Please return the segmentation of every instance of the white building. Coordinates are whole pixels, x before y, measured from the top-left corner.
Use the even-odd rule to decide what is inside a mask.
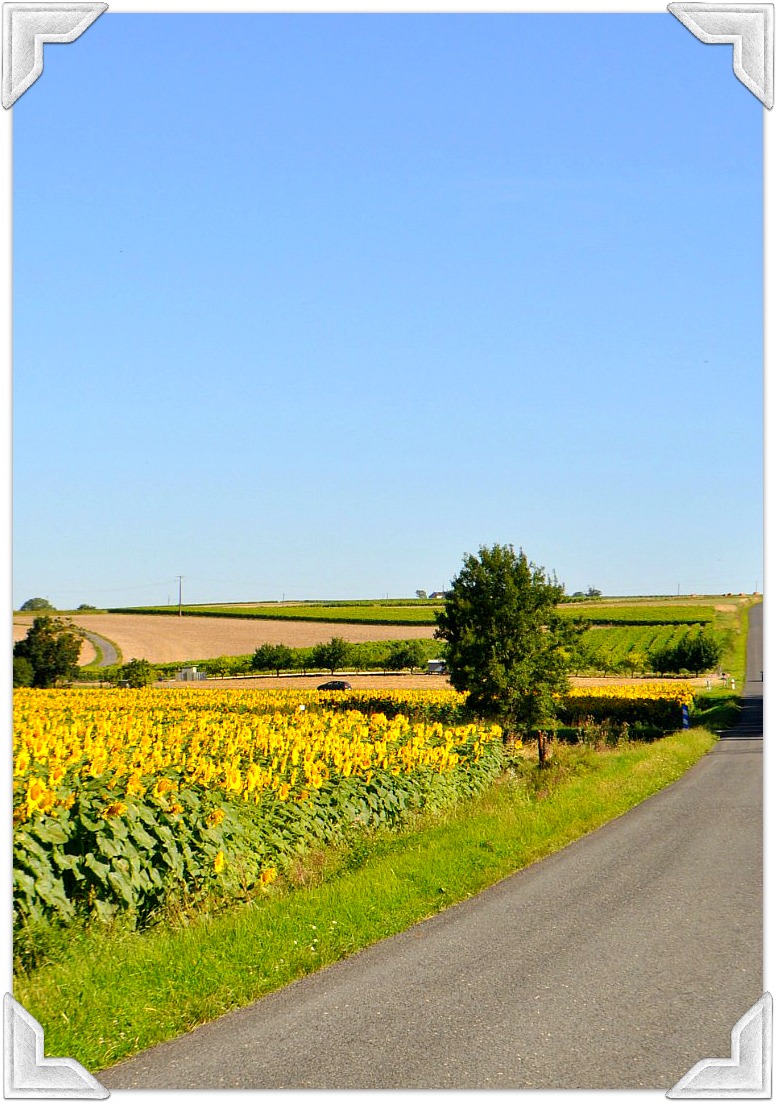
[[[196,666],[181,668],[176,675],[176,680],[189,681],[194,681],[205,680],[207,677],[207,673],[198,671]]]

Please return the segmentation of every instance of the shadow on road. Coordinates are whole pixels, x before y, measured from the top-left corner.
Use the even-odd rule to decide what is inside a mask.
[[[747,682],[744,691],[741,715],[739,721],[735,727],[721,733],[721,740],[754,739],[763,740],[763,684],[761,680],[756,682]]]

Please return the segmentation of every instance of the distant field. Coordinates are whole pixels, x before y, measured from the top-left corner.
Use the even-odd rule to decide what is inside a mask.
[[[265,604],[183,605],[182,612],[184,617],[202,617],[321,622],[344,624],[401,625],[435,625],[435,612],[442,607],[442,601],[360,601],[356,602],[307,602],[295,604]],[[714,620],[714,597],[707,601],[689,604],[670,600],[637,599],[576,603],[562,606],[563,614],[577,616],[596,624],[622,624],[636,625],[708,623]],[[179,616],[177,606],[165,605],[107,610],[112,614],[125,615]]]
[[[697,604],[689,605],[657,604],[640,604],[565,606],[560,609],[565,614],[576,616],[592,624],[619,625],[640,625],[697,624],[710,623],[716,618],[713,606]]]
[[[352,642],[434,637],[434,612],[442,602],[345,602],[184,606],[184,616],[178,618],[176,606],[89,613],[57,613],[117,644],[125,661],[141,657],[153,662],[192,662],[212,658],[250,654],[263,643],[283,643],[291,647],[309,647],[338,635]],[[650,598],[613,599],[564,605],[563,612],[589,620],[592,629],[586,637],[593,649],[604,646],[605,635],[618,629],[623,633],[617,651],[648,650],[662,624],[668,635],[681,626],[712,622],[719,627],[735,626],[738,607],[750,601],[739,598],[701,597],[692,599]],[[35,615],[14,613],[14,639],[23,638]],[[82,664],[94,658],[93,647],[84,645]]]
[[[377,602],[347,603],[332,602],[291,605],[183,605],[183,616],[194,617],[235,618],[253,620],[271,620],[306,621],[345,624],[403,625],[435,624],[434,610],[443,606],[441,602],[433,604],[398,604]],[[160,615],[178,616],[178,606],[152,606],[140,608],[112,609],[108,610],[111,614]]]
[[[643,624],[592,626],[584,635],[579,648],[582,657],[581,668],[614,671],[627,665],[629,656],[634,655],[633,664],[635,669],[642,664],[636,656],[640,655],[642,660],[666,647],[675,646],[684,635],[700,631],[703,625],[686,623],[672,624],[661,623],[648,625]]]
[[[93,614],[81,615],[75,613],[66,615],[74,623],[103,636],[118,645],[125,662],[135,658],[145,658],[152,662],[187,662],[230,655],[250,654],[263,643],[283,643],[291,647],[306,647],[327,641],[337,634],[352,643],[389,639],[432,638],[433,626],[416,625],[412,626],[338,622],[310,622],[211,617],[152,615],[134,615],[106,613],[97,617]],[[14,617],[14,638],[23,637],[32,621],[33,615],[16,613]]]

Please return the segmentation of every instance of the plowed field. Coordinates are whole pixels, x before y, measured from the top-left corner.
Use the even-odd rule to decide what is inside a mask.
[[[118,646],[125,662],[133,658],[144,658],[152,662],[192,661],[228,655],[248,654],[264,643],[283,643],[291,647],[311,646],[338,636],[350,642],[358,642],[389,639],[433,638],[434,626],[366,625],[320,622],[253,620],[122,614],[102,614],[66,617],[83,628],[108,639]],[[33,616],[14,614],[14,641],[23,638],[32,622]],[[90,662],[93,652],[84,644],[83,658]],[[91,657],[86,657],[87,648]]]

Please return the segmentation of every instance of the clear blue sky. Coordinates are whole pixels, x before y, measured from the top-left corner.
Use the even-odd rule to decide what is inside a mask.
[[[610,594],[749,591],[762,582],[762,106],[732,75],[730,48],[702,46],[672,15],[140,15],[107,13],[71,46],[46,46],[44,75],[14,106],[14,605],[44,595],[60,608],[176,601],[178,574],[191,601],[390,596],[443,588],[478,545],[509,541],[559,576],[570,591],[593,585]]]

